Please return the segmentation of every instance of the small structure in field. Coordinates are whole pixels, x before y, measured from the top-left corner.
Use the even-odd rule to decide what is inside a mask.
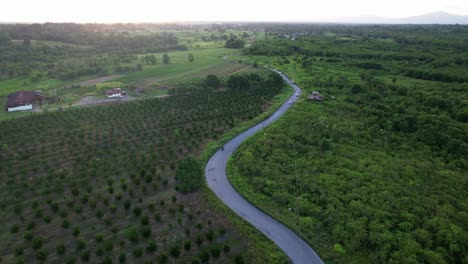
[[[121,97],[127,93],[120,88],[112,88],[114,89],[109,89],[105,91],[105,93],[106,97],[110,98]]]
[[[6,107],[6,111],[10,112],[19,111],[23,111],[32,110],[33,108],[33,103],[38,99],[36,93],[31,91],[19,91],[9,95],[7,100]]]
[[[307,96],[307,100],[312,101],[323,101],[324,99],[324,98],[318,91],[314,91],[313,93]]]

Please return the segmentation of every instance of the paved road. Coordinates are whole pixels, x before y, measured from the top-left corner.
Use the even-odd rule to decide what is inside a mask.
[[[304,263],[310,264],[323,263],[319,256],[316,253],[307,243],[296,234],[285,226],[252,205],[239,194],[234,189],[227,178],[226,171],[227,160],[244,140],[275,121],[281,117],[292,105],[297,99],[296,94],[301,92],[300,88],[296,85],[283,74],[276,70],[272,69],[280,74],[286,82],[287,82],[294,88],[295,92],[274,114],[264,121],[252,127],[225,144],[224,151],[218,150],[209,161],[205,169],[206,180],[208,185],[222,201],[237,214],[257,228],[282,249],[295,264]]]

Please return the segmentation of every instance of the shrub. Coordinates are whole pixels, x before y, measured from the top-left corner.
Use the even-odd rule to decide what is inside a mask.
[[[203,262],[208,262],[210,257],[210,254],[207,252],[209,251],[203,250],[199,255],[200,260]]]
[[[77,241],[77,248],[78,250],[82,250],[86,248],[86,242],[84,240],[80,239],[78,240]]]
[[[157,245],[155,241],[153,240],[151,241],[149,241],[147,246],[146,249],[149,252],[155,252],[157,249]]]
[[[161,253],[159,256],[158,254],[157,260],[158,264],[163,264],[167,263],[168,259],[168,257],[166,253],[165,252]]]
[[[11,233],[17,233],[19,230],[19,225],[17,224],[13,224],[10,230]]]
[[[220,253],[221,252],[219,247],[217,246],[215,246],[211,248],[210,251],[211,255],[216,258],[219,257]]]
[[[178,245],[173,245],[170,249],[170,254],[174,257],[176,258],[180,256],[180,246]]]
[[[23,236],[25,238],[23,239],[30,240],[33,238],[33,234],[32,231],[26,231]]]
[[[214,237],[214,234],[212,230],[209,230],[206,234],[206,236],[207,240],[212,241]]]
[[[87,262],[89,261],[90,257],[90,253],[87,251],[86,251],[82,253],[81,256],[82,261]]]
[[[102,234],[96,234],[95,238],[97,243],[99,243],[103,242],[104,239]]]
[[[62,255],[66,252],[66,248],[64,244],[62,243],[56,246],[56,251],[58,255]]]
[[[125,263],[126,261],[126,256],[125,252],[122,252],[120,253],[118,258],[120,263]]]
[[[191,247],[191,241],[188,241],[188,240],[184,242],[184,248],[186,251],[190,251]]]
[[[37,251],[35,255],[37,260],[38,260],[42,262],[43,262],[47,259],[48,253],[46,250],[41,250]]]
[[[42,238],[38,237],[35,237],[32,241],[32,247],[35,251],[36,250],[42,247],[43,243],[43,242]]]
[[[143,226],[141,229],[141,235],[146,238],[148,238],[151,234],[151,228],[148,226]]]
[[[235,264],[244,264],[245,262],[243,257],[241,256],[243,255],[237,255],[234,260]]]
[[[141,248],[137,248],[133,250],[132,254],[136,257],[138,258],[142,256],[143,252],[143,249]]]

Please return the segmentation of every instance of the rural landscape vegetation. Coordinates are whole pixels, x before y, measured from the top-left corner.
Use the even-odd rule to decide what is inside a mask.
[[[205,165],[213,154],[224,149],[224,144],[250,127],[264,120],[284,104],[291,108],[278,120],[246,140],[228,161],[227,175],[235,190],[260,210],[282,223],[310,245],[325,263],[468,263],[468,27],[463,25],[367,25],[260,23],[132,24],[24,23],[18,24],[0,24],[0,104],[4,107],[0,119],[0,263],[290,263],[287,254],[272,241],[225,206],[205,184]],[[24,95],[32,95],[30,111],[16,111],[25,105],[11,105]],[[299,93],[291,88],[292,83],[303,90]]]

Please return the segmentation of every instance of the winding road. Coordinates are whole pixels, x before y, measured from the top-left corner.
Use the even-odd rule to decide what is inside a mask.
[[[279,222],[263,212],[250,203],[239,194],[234,189],[227,177],[226,170],[227,161],[232,154],[241,144],[241,143],[254,134],[277,120],[289,109],[298,98],[296,95],[301,92],[300,88],[283,74],[275,69],[271,69],[281,75],[285,81],[293,87],[295,92],[281,107],[268,118],[262,122],[257,124],[234,138],[224,145],[224,150],[218,150],[210,159],[205,169],[205,174],[208,185],[213,191],[222,201],[226,205],[241,217],[258,229],[283,250],[293,263],[298,264],[306,263],[308,264],[323,263],[315,251],[301,238],[295,233]]]

